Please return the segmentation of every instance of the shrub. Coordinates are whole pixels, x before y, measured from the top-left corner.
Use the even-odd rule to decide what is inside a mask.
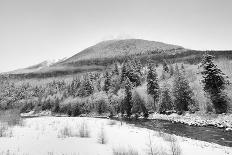
[[[54,102],[52,108],[52,112],[55,113],[59,113],[60,111],[60,107],[58,97]]]
[[[98,142],[101,144],[106,144],[107,142],[106,136],[105,133],[104,127],[101,127],[100,134],[99,132],[98,138]]]
[[[58,135],[59,139],[60,138],[72,137],[72,133],[71,128],[67,127],[62,128],[59,132]]]
[[[79,132],[79,136],[82,138],[90,137],[90,136],[87,124],[85,124],[87,123],[83,121],[80,126]]]
[[[42,102],[42,110],[51,110],[52,106],[51,103],[50,98],[46,98],[48,99],[44,99]]]
[[[60,107],[59,112],[64,114],[68,114],[70,117],[72,113],[72,108],[70,103],[67,104],[61,104]]]
[[[109,100],[107,94],[104,92],[101,92],[93,94],[92,99],[91,97],[92,101],[92,105],[94,105],[95,109],[95,111],[99,114],[105,113],[110,111],[109,104]]]
[[[34,109],[34,106],[32,102],[29,102],[25,104],[21,107],[20,112],[20,113],[24,113],[29,112]]]
[[[181,149],[178,143],[176,142],[178,141],[171,141],[170,143],[171,151],[171,155],[181,155],[182,153]]]
[[[120,148],[113,148],[113,155],[138,155],[138,151],[134,150],[136,149],[130,148],[126,149],[121,147],[122,148],[118,147]]]
[[[6,133],[8,129],[8,128],[5,124],[1,123],[0,124],[0,137],[6,137],[7,134]]]
[[[155,145],[151,138],[150,133],[149,134],[149,140],[148,138],[149,141],[147,145],[148,149],[147,147],[147,151],[148,155],[168,155],[168,153],[166,152],[167,151],[162,148],[164,147],[159,147]]]
[[[76,103],[76,104],[71,105],[71,110],[72,116],[79,116],[81,113],[82,115],[81,108],[80,104]]]

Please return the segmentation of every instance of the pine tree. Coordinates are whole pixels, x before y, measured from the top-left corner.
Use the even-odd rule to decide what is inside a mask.
[[[126,68],[127,64],[128,63],[124,62],[121,70],[121,83],[123,83],[126,79],[128,71],[127,73],[127,66]]]
[[[132,98],[132,84],[128,78],[126,78],[125,85],[125,96],[126,94],[124,101],[124,110],[125,110],[128,117],[130,117],[132,113],[131,110],[133,105]]]
[[[170,71],[170,76],[173,76],[174,74],[174,69],[172,64],[169,65]]]
[[[86,92],[86,96],[88,96],[92,94],[93,94],[94,89],[92,84],[92,80],[91,82],[90,78],[86,77],[86,79],[84,83],[85,91]]]
[[[178,75],[180,71],[179,72],[179,68],[177,64],[176,63],[175,68],[174,74],[177,75]]]
[[[111,81],[110,76],[108,71],[106,71],[105,75],[104,88],[103,89],[107,94],[110,88],[111,83],[109,82]]]
[[[140,72],[139,74],[136,70],[136,65],[133,60],[131,61],[126,62],[123,64],[121,78],[121,84],[124,80],[125,81],[126,78],[130,78],[129,79],[132,83],[134,86],[138,86],[142,84],[141,83]]]
[[[141,97],[137,91],[134,91],[132,98],[133,102],[132,113],[139,114],[139,113],[143,113],[143,115],[145,118],[148,117],[148,111],[145,105],[145,103],[143,99]]]
[[[117,63],[114,63],[114,65],[113,74],[118,75],[119,75],[119,71]]]
[[[142,68],[143,68],[140,60],[139,59],[135,59],[135,69],[138,74],[139,72],[140,77],[142,75],[142,71],[141,73]]]
[[[147,82],[147,90],[148,94],[152,96],[154,101],[154,105],[153,107],[155,110],[155,105],[159,97],[159,87],[157,75],[155,68],[153,68],[153,64],[149,62],[148,67]]]
[[[185,75],[185,69],[184,64],[181,64],[181,70]]]
[[[82,82],[81,87],[78,92],[78,96],[85,97],[90,95],[93,94],[94,90],[94,88],[92,82],[87,74]]]
[[[226,81],[222,72],[213,62],[213,56],[206,54],[205,54],[202,61],[203,70],[201,73],[203,77],[202,83],[204,84],[204,90],[210,97],[210,101],[211,99],[212,103],[214,106],[216,113],[226,113],[228,110],[227,97],[223,90],[224,90],[226,85]]]
[[[169,71],[169,70],[166,60],[164,60],[163,65],[163,70],[168,73]]]
[[[173,105],[172,100],[170,95],[170,91],[167,85],[168,84],[165,84],[161,91],[161,95],[159,103],[159,113],[164,113],[169,110],[173,110]]]
[[[173,85],[173,89],[174,103],[176,110],[180,112],[187,111],[189,110],[189,105],[193,105],[194,104],[194,100],[192,99],[193,93],[189,85],[189,83],[183,74],[184,73],[179,72],[177,66],[177,73],[176,71]]]

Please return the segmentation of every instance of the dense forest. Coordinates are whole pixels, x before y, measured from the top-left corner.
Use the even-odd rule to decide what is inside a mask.
[[[16,108],[20,109],[22,113],[33,111],[38,112],[45,110],[49,110],[53,113],[67,114],[70,116],[77,116],[83,114],[107,114],[111,116],[119,114],[123,114],[126,117],[140,117],[138,116],[148,117],[150,113],[155,112],[165,114],[175,113],[182,114],[186,111],[193,113],[197,111],[220,113],[230,113],[230,102],[231,98],[228,94],[228,89],[230,89],[230,84],[229,79],[215,63],[212,56],[209,52],[201,58],[201,62],[197,68],[190,69],[198,65],[185,64],[171,61],[169,59],[164,59],[157,61],[151,57],[145,63],[144,59],[136,59],[136,57],[127,57],[120,61],[115,60],[113,64],[108,66],[104,72],[90,72],[74,77],[71,81],[59,80],[54,80],[41,85],[32,84],[26,81],[20,84],[16,84],[7,77],[2,77],[0,83],[0,109],[9,109]]]

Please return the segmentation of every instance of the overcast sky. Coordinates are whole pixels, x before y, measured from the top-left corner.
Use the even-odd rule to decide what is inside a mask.
[[[164,42],[174,44],[193,49],[232,49],[232,0],[0,0],[0,72],[12,70],[28,66],[49,59],[57,59],[71,56],[85,48],[103,40],[123,38],[137,38]]]

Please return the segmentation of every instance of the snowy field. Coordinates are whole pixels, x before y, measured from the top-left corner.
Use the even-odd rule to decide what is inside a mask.
[[[29,118],[25,119],[22,126],[17,126],[9,128],[5,132],[0,139],[0,155],[128,155],[180,155],[232,155],[232,148],[210,143],[194,140],[187,138],[170,135],[142,128],[138,128],[127,124],[114,121],[105,119],[72,117],[38,117],[36,118]]]

